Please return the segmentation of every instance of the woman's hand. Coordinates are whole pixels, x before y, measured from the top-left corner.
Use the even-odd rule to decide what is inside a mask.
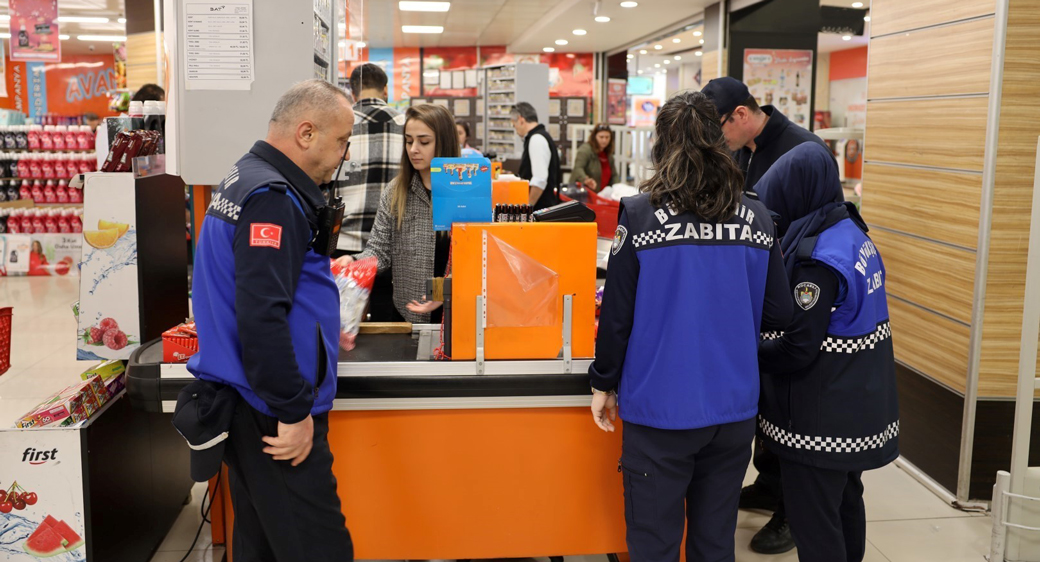
[[[595,424],[601,429],[606,432],[614,432],[615,428],[612,422],[617,418],[617,395],[613,392],[607,393],[596,391],[593,394],[593,399],[591,409]]]
[[[418,314],[429,314],[443,305],[443,301],[426,301],[424,296],[422,302],[415,300],[413,300],[405,306],[409,311]]]
[[[597,182],[591,177],[587,177],[583,183],[586,188],[595,192],[597,187]]]
[[[343,256],[333,261],[334,263],[342,267],[345,267],[355,261],[354,257],[350,256]]]

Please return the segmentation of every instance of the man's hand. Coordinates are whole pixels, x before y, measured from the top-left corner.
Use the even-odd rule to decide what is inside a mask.
[[[593,190],[591,191],[596,191],[597,187],[597,183],[592,177],[587,177],[583,183],[586,189]]]
[[[612,422],[616,420],[617,412],[617,398],[615,393],[594,392],[592,404],[591,408],[594,421],[599,428],[606,432],[614,432],[615,428]]]
[[[343,256],[333,261],[338,265],[342,267],[345,267],[355,261],[354,257],[350,256]]]
[[[418,314],[428,314],[442,306],[443,302],[439,301],[425,301],[425,295],[422,302],[415,300],[410,301],[406,306],[407,309],[412,312]]]
[[[313,419],[309,415],[303,420],[294,424],[286,424],[278,421],[278,437],[263,436],[262,440],[268,445],[262,452],[272,455],[274,459],[278,461],[287,460],[292,461],[292,466],[297,466],[305,461],[312,449],[314,432]]]

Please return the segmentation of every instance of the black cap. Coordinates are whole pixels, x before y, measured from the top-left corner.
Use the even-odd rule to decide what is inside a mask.
[[[714,78],[702,89],[702,93],[713,102],[720,117],[730,114],[739,106],[752,96],[745,84],[731,77]]]
[[[220,471],[224,455],[224,446],[229,435],[232,421],[240,397],[235,389],[226,385],[200,380],[196,380],[183,388],[179,393],[176,407],[173,417],[173,425],[187,442],[190,449],[190,475],[195,482],[206,482]]]

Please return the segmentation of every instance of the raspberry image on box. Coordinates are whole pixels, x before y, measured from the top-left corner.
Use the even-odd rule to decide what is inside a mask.
[[[96,325],[86,329],[81,335],[84,342],[89,345],[99,346],[103,345],[109,349],[114,350],[120,350],[133,343],[128,335],[120,329],[116,320],[107,316]]]

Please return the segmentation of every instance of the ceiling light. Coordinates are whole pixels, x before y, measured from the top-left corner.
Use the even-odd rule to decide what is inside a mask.
[[[853,8],[862,8],[864,4],[862,3],[864,2],[860,2],[856,1],[858,2],[853,2],[852,5]]]
[[[699,44],[703,45],[705,43],[704,39],[701,39],[699,42]]]
[[[427,12],[445,12],[449,11],[451,3],[449,2],[425,1],[407,1],[403,0],[398,3],[400,11]]]
[[[642,73],[643,75],[643,70],[637,70],[637,74],[641,75]]]
[[[681,42],[681,39],[677,38],[675,38],[671,41],[676,44],[677,44]]]
[[[127,20],[126,18],[118,18],[117,22],[120,24],[126,24]]]
[[[606,16],[597,16],[596,18],[595,16],[595,21],[601,23],[606,23],[611,21],[611,18]]]
[[[126,36],[106,35],[80,35],[76,38],[81,41],[92,42],[124,42],[128,39]]]
[[[61,23],[109,23],[109,18],[105,17],[89,17],[69,16],[57,17],[57,21]]]
[[[71,37],[68,35],[59,35],[59,39],[63,41],[70,40]]]
[[[624,8],[633,8],[638,6],[638,2],[632,1],[624,1],[620,3],[620,6]]]
[[[682,57],[678,55],[676,55],[675,57],[674,55],[674,60],[678,61],[682,59]]]
[[[555,52],[555,48],[553,47],[545,47],[541,50],[543,50],[543,52],[550,53]]]
[[[443,26],[433,26],[411,25],[405,25],[401,27],[404,33],[422,34],[436,34],[443,33]]]
[[[558,45],[563,46],[568,44],[569,43],[567,40],[563,39],[559,39],[555,41],[555,44]]]
[[[640,54],[645,55],[647,54],[647,50],[644,49],[639,51]]]
[[[577,36],[583,36],[587,34],[587,31],[583,29],[574,29],[572,33]]]
[[[693,34],[695,37],[699,37],[703,35],[702,31],[701,31],[697,30],[699,31],[694,31]]]
[[[658,44],[654,46],[655,51],[656,50],[660,50],[663,49],[663,46],[659,44]]]
[[[8,21],[11,19],[9,14],[0,14],[0,20],[7,21]]]
[[[660,68],[661,66],[661,64],[657,63],[655,63],[654,67],[656,68]]]
[[[668,73],[667,69],[665,69],[661,71],[662,74],[666,74]]]
[[[664,62],[664,64],[668,65],[666,64],[671,64],[671,60],[666,59],[666,60],[662,61]]]
[[[634,55],[632,54],[628,54],[626,58],[629,59],[633,59],[634,57]]]
[[[701,51],[696,51],[694,56],[701,57],[703,56],[703,52]]]
[[[867,15],[869,16],[864,16],[864,21],[866,22],[870,22],[871,20],[871,16]]]
[[[841,37],[843,41],[849,41],[853,38],[849,35],[845,35]]]

